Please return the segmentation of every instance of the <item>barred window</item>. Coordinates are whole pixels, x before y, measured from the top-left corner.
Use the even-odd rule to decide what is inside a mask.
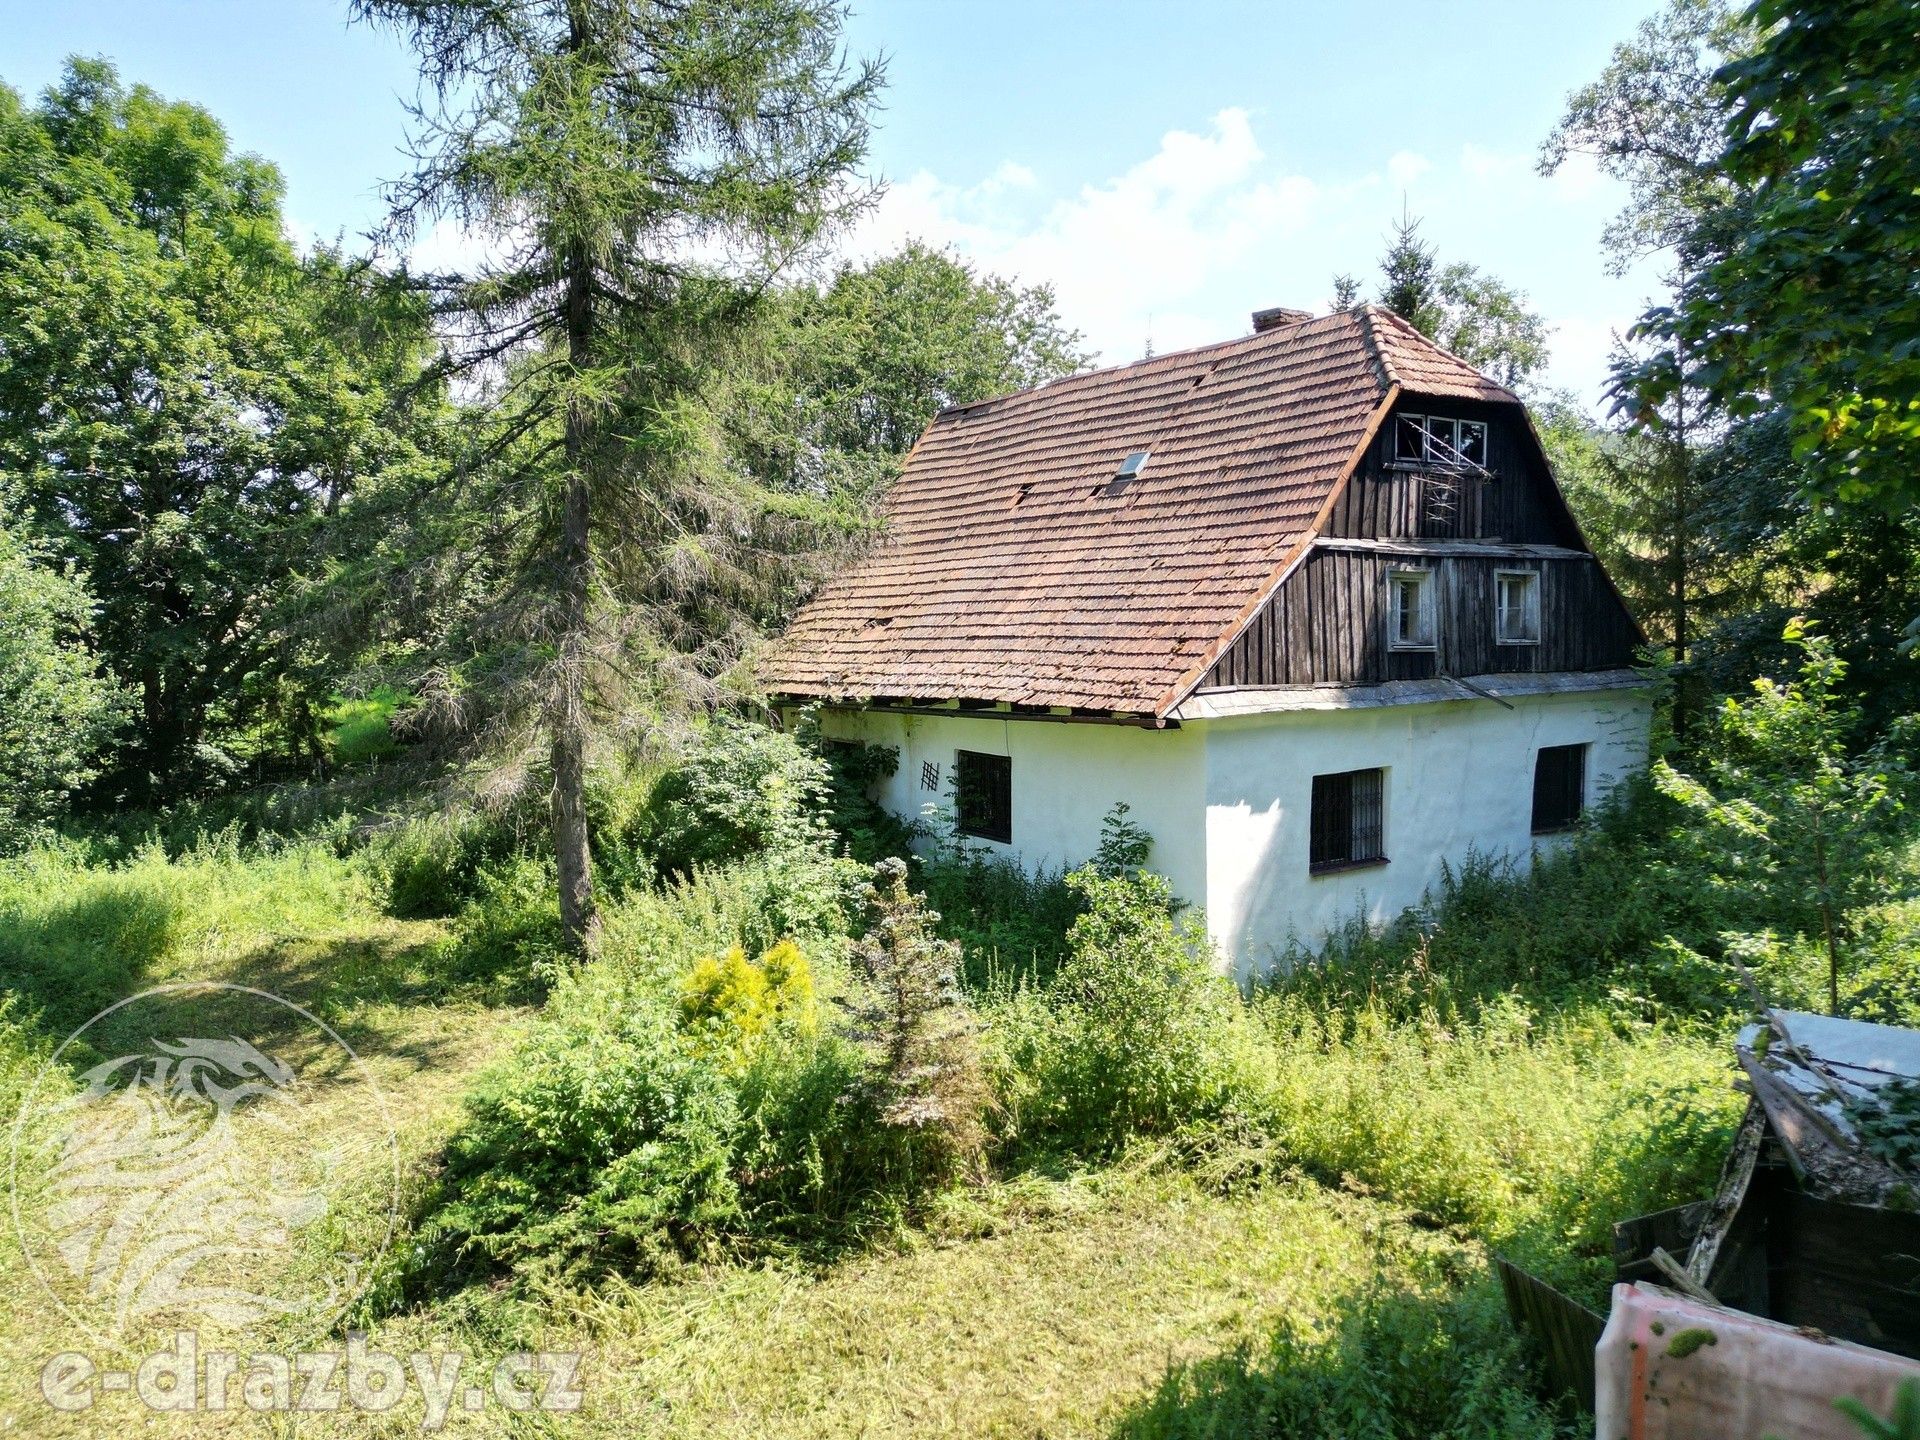
[[[1314,776],[1313,780],[1311,814],[1310,871],[1322,871],[1384,861],[1384,770],[1378,768]]]
[[[1532,829],[1534,833],[1548,833],[1569,828],[1577,822],[1584,808],[1587,744],[1541,747],[1537,754],[1532,805]]]
[[[959,750],[954,771],[957,827],[962,835],[1011,844],[1011,764],[1010,757]]]

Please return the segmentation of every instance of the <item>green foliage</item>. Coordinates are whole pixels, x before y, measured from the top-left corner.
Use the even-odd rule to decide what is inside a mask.
[[[825,849],[826,833],[821,816],[828,804],[830,773],[823,760],[791,735],[765,727],[721,719],[706,729],[691,752],[662,778],[652,792],[642,826],[642,842],[663,872],[680,872],[767,852],[790,852]]]
[[[517,765],[543,748],[553,796],[553,844],[563,926],[571,950],[588,955],[597,941],[586,774],[618,717],[649,718],[710,707],[756,618],[786,592],[787,571],[767,557],[793,551],[813,516],[726,462],[709,402],[722,357],[751,339],[753,311],[780,266],[811,250],[859,205],[848,179],[863,156],[881,69],[846,62],[840,7],[825,0],[734,0],[692,8],[588,0],[561,7],[534,0],[476,7],[451,0],[356,0],[356,17],[390,27],[418,53],[427,105],[417,114],[416,171],[391,189],[393,234],[404,240],[449,214],[478,231],[516,237],[493,258],[433,283],[451,325],[447,369],[473,379],[471,489],[431,486],[409,519],[411,550],[438,562],[470,545],[499,584],[495,596],[465,594],[467,564],[440,569],[431,588],[461,621],[435,637],[447,733]]]
[[[673,1007],[663,997],[602,980],[591,971],[562,977],[528,1043],[470,1096],[467,1123],[448,1151],[444,1182],[424,1230],[428,1251],[470,1249],[494,1263],[653,1272],[706,1245],[740,1216],[739,1191],[730,1167],[731,1139],[739,1123],[738,1101],[724,1074],[686,1045]]]
[[[1920,1440],[1920,1381],[1909,1378],[1900,1381],[1896,1389],[1892,1413],[1883,1420],[1854,1397],[1840,1397],[1833,1402],[1836,1409],[1854,1421],[1862,1433],[1872,1440]]]
[[[1899,1078],[1879,1088],[1869,1097],[1851,1107],[1851,1118],[1855,1128],[1868,1150],[1909,1175],[1920,1175],[1920,1084]]]
[[[1529,306],[1527,295],[1471,265],[1455,261],[1441,269],[1435,283],[1437,315],[1431,335],[1439,344],[1503,385],[1524,394],[1533,378],[1548,362],[1550,327],[1543,315]]]
[[[984,847],[945,842],[920,865],[916,879],[939,917],[935,929],[961,946],[965,979],[974,990],[997,991],[1026,981],[1049,978],[1066,956],[1068,929],[1083,909],[1080,897],[1066,885],[1060,872],[1028,870],[986,853]]]
[[[887,1118],[866,1053],[820,1015],[813,998],[820,973],[808,957],[830,961],[845,938],[845,918],[832,904],[825,925],[777,942],[756,939],[782,918],[780,856],[704,873],[610,901],[601,956],[590,965],[556,968],[556,982],[524,1044],[476,1090],[441,1184],[426,1201],[420,1253],[410,1285],[443,1284],[480,1266],[584,1275],[610,1270],[649,1275],[701,1256],[823,1241],[898,1220],[927,1186],[945,1177],[931,1129]],[[822,861],[809,888],[832,893],[837,871]]]
[[[1437,264],[1432,246],[1418,237],[1420,219],[1403,212],[1381,262],[1383,285],[1379,302],[1426,333],[1432,333],[1437,324],[1435,275]]]
[[[1431,245],[1418,237],[1420,219],[1403,213],[1380,261],[1382,284],[1379,301],[1447,349],[1501,383],[1521,391],[1548,360],[1548,326],[1544,318],[1528,306],[1526,295],[1471,265],[1458,262],[1441,266]],[[1350,276],[1336,277],[1336,309],[1351,309],[1359,300],[1359,286]]]
[[[122,83],[106,61],[75,60],[32,110],[0,89],[0,462],[59,554],[75,563],[99,605],[94,634],[105,665],[142,699],[116,785],[140,795],[177,793],[182,782],[212,784],[238,773],[250,732],[268,722],[293,759],[314,757],[316,693],[300,660],[289,662],[290,610],[303,590],[319,534],[365,475],[411,461],[417,449],[399,412],[395,384],[416,381],[430,338],[425,310],[381,278],[323,252],[301,261],[283,234],[281,176],[259,158],[231,154],[223,129],[204,111]]]
[[[838,497],[865,508],[895,475],[900,460],[939,410],[1031,387],[1087,366],[1079,335],[1059,321],[1051,286],[1024,288],[976,270],[952,253],[913,241],[897,252],[860,265],[844,263],[822,288],[798,285],[782,293],[764,334],[764,355],[735,382],[726,422],[736,454],[769,484],[796,493]]]
[[[1121,1437],[1160,1440],[1222,1436],[1275,1440],[1298,1436],[1375,1436],[1411,1440],[1542,1440],[1559,1432],[1550,1410],[1514,1381],[1523,1368],[1522,1344],[1514,1333],[1496,1288],[1484,1271],[1468,1279],[1414,1258],[1406,1273],[1340,1297],[1334,1324],[1320,1327],[1303,1318],[1280,1324],[1265,1347],[1243,1346],[1210,1360],[1173,1368],[1151,1399],[1118,1432]]]
[[[1749,54],[1758,35],[1751,19],[1725,0],[1670,0],[1664,8],[1640,23],[1631,39],[1616,45],[1600,77],[1570,94],[1565,113],[1541,148],[1539,169],[1552,175],[1574,154],[1592,158],[1604,173],[1628,186],[1629,202],[1602,235],[1611,271],[1622,273],[1637,260],[1661,250],[1697,251],[1704,221],[1726,208],[1736,191],[1719,163],[1729,102],[1717,72],[1729,59]]]
[[[1232,983],[1218,974],[1196,917],[1178,918],[1168,881],[1156,875],[1124,871],[1105,875],[1089,867],[1069,874],[1066,885],[1087,904],[1068,932],[1068,958],[1045,990],[1017,993],[996,1011],[994,1031],[1008,1096],[1009,1130],[1024,1145],[1098,1155],[1113,1154],[1135,1136],[1161,1136],[1221,1122],[1242,1098],[1237,1089],[1258,1048],[1254,1025]]]
[[[322,717],[324,743],[329,757],[335,764],[358,765],[393,757],[401,748],[392,728],[395,717],[411,703],[412,696],[392,686],[375,686],[365,696],[357,698],[337,697]]]
[[[347,920],[376,915],[365,873],[322,843],[291,844],[268,853],[247,853],[230,834],[205,838],[176,857],[149,845],[120,863],[101,864],[83,847],[72,842],[40,847],[0,864],[0,985],[20,995],[25,1009],[44,1014],[49,1029],[62,1036],[106,1007],[147,986],[178,976],[211,959],[230,960],[262,950],[289,933],[325,937]]]
[[[378,840],[372,848],[372,860],[385,885],[389,912],[401,918],[451,917],[480,895],[486,870],[509,860],[522,848],[512,816],[466,812],[429,817],[401,825]]]
[[[896,747],[844,741],[825,741],[809,736],[829,768],[826,821],[850,857],[868,866],[890,856],[907,856],[911,851],[914,829],[873,798],[873,790],[897,771],[900,756]]]
[[[751,1061],[776,1022],[785,1020],[804,1034],[815,1029],[815,995],[811,969],[801,948],[790,939],[781,941],[755,960],[748,959],[744,947],[736,944],[719,955],[703,956],[681,983],[680,1019],[698,1050],[719,1055],[738,1067]]]
[[[935,933],[936,916],[906,886],[906,862],[893,857],[875,865],[868,895],[873,925],[854,947],[853,958],[862,987],[845,1001],[853,1036],[867,1048],[873,1064],[867,1085],[880,1120],[910,1136],[923,1165],[922,1184],[937,1184],[973,1166],[984,1142],[981,1117],[988,1100],[975,1035],[977,1021],[960,988],[960,947]]]
[[[1837,6],[1758,0],[1746,17],[1759,38],[1751,52],[1735,56],[1715,77],[1727,98],[1726,143],[1715,165],[1739,193],[1723,237],[1680,282],[1673,306],[1648,310],[1638,330],[1662,342],[1657,356],[1623,376],[1622,385],[1646,403],[1656,403],[1684,383],[1697,383],[1736,416],[1781,406],[1792,416],[1797,448],[1814,460],[1811,485],[1822,498],[1876,504],[1891,514],[1912,508],[1916,492],[1910,453],[1920,434],[1920,300],[1909,281],[1920,252],[1920,218],[1912,199],[1920,183],[1920,160],[1905,140],[1920,102],[1920,71],[1912,64],[1913,14],[1909,0],[1864,0]],[[1691,362],[1683,367],[1668,346],[1677,344]]]
[[[100,751],[127,716],[127,695],[102,673],[85,643],[92,622],[94,603],[71,571],[50,563],[46,553],[13,528],[8,489],[0,477],[0,855],[17,847],[37,828],[56,815],[70,793],[93,776]]]
[[[475,871],[474,892],[455,917],[451,930],[452,977],[462,981],[494,980],[498,999],[527,998],[553,979],[562,963],[564,947],[549,863],[521,853]]]
[[[1101,836],[1090,864],[1094,871],[1104,877],[1118,877],[1144,870],[1151,855],[1153,840],[1151,834],[1143,827],[1127,819],[1131,807],[1124,802],[1118,802],[1102,819]]]
[[[1887,823],[1900,806],[1904,766],[1896,755],[1880,749],[1856,755],[1848,746],[1858,720],[1838,691],[1846,669],[1823,637],[1809,633],[1795,620],[1783,637],[1800,655],[1795,678],[1784,684],[1761,678],[1749,700],[1727,699],[1713,717],[1714,729],[1705,749],[1705,778],[1688,777],[1663,760],[1655,762],[1655,779],[1662,791],[1722,832],[1728,849],[1722,863],[1726,874],[1783,921],[1819,924],[1829,963],[1829,1008],[1839,1014],[1841,957],[1847,913],[1885,885],[1884,839]]]

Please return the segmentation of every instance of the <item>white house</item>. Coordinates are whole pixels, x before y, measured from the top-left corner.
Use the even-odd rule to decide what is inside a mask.
[[[1263,310],[1250,336],[942,411],[917,444],[887,501],[885,539],[805,605],[765,666],[767,689],[788,705],[819,704],[826,734],[895,747],[901,762],[879,798],[905,818],[952,798],[961,831],[1024,864],[1070,866],[1092,855],[1104,815],[1120,800],[1155,840],[1151,864],[1206,913],[1211,936],[1239,970],[1256,969],[1357,914],[1381,921],[1420,901],[1446,862],[1479,854],[1527,859],[1646,759],[1651,697],[1629,662],[1642,636],[1566,508],[1521,401],[1379,307],[1322,316]]]

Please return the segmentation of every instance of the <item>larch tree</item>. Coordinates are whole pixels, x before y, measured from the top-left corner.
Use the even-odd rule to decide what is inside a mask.
[[[545,742],[562,928],[575,953],[591,954],[597,934],[587,815],[588,764],[597,724],[636,677],[656,694],[703,619],[702,582],[742,520],[717,513],[697,491],[687,409],[704,373],[703,357],[738,333],[756,292],[863,202],[853,171],[864,153],[880,67],[848,61],[842,41],[843,8],[832,0],[355,0],[356,17],[396,29],[419,53],[423,96],[414,109],[416,171],[391,189],[394,236],[403,240],[450,218],[488,252],[460,274],[430,279],[448,326],[448,371],[461,376],[490,445],[476,460],[512,475],[508,561],[500,569],[502,640],[487,671],[496,715],[520,714],[513,731],[523,754]]]

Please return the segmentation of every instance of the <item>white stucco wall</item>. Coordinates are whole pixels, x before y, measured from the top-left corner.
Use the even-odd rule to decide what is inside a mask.
[[[1227,963],[1241,973],[1269,967],[1296,940],[1311,947],[1355,914],[1380,923],[1419,903],[1447,861],[1457,865],[1471,853],[1527,859],[1541,843],[1530,832],[1534,756],[1542,746],[1587,743],[1587,804],[1646,764],[1651,702],[1643,690],[1511,697],[1511,710],[1486,699],[1196,720],[1165,730],[966,715],[934,716],[831,710],[821,713],[824,734],[896,747],[902,762],[879,799],[907,819],[950,799],[955,751],[965,749],[1011,757],[1012,843],[978,842],[1031,867],[1062,868],[1089,859],[1099,841],[1101,820],[1118,800],[1155,839],[1151,867],[1168,876],[1180,897],[1206,908],[1209,930]],[[1385,865],[1315,876],[1308,872],[1310,801],[1313,775],[1374,767],[1385,768]],[[939,791],[922,789],[922,766],[939,766]]]
[[[1514,697],[1509,710],[1488,699],[1207,721],[1207,908],[1214,941],[1239,970],[1267,968],[1295,938],[1311,946],[1357,913],[1376,923],[1391,919],[1438,885],[1443,863],[1458,865],[1471,853],[1529,859],[1536,846],[1564,843],[1530,834],[1535,752],[1545,746],[1587,743],[1586,802],[1596,805],[1618,782],[1646,765],[1651,702],[1645,691],[1616,691]],[[1385,865],[1318,875],[1309,874],[1309,819],[1313,775],[1384,767]]]
[[[894,746],[900,753],[900,765],[878,799],[904,819],[920,818],[928,804],[950,805],[955,754],[960,749],[1011,757],[1012,843],[972,842],[1034,868],[1061,869],[1091,859],[1099,840],[1102,820],[1118,801],[1130,805],[1128,819],[1154,836],[1151,868],[1168,877],[1180,897],[1198,906],[1206,902],[1205,736],[1195,729],[1148,730],[1137,727],[958,714],[951,716],[829,710],[821,712],[821,729],[826,736]],[[939,767],[938,791],[922,789],[922,766],[928,761]]]

